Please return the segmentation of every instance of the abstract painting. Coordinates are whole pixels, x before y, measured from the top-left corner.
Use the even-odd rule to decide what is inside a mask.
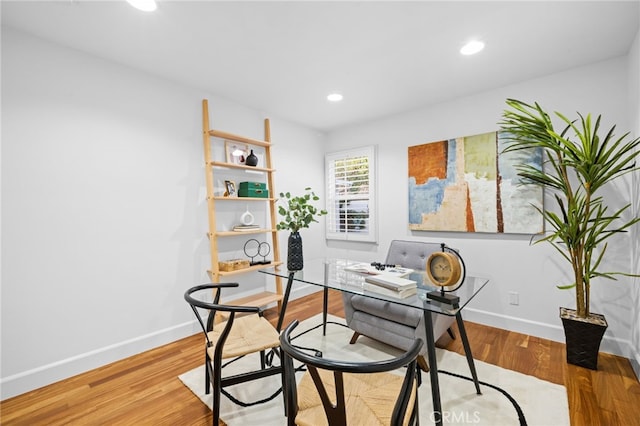
[[[408,171],[409,229],[421,231],[447,231],[532,234],[543,232],[543,220],[536,208],[543,208],[543,189],[535,185],[521,185],[515,165],[525,163],[542,168],[542,153],[538,151],[523,151],[502,153],[507,144],[500,131],[433,142],[408,148]]]

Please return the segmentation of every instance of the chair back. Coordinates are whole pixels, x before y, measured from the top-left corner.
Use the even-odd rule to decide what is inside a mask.
[[[393,240],[390,244],[385,262],[387,264],[400,265],[406,268],[417,270],[425,270],[427,260],[432,253],[442,251],[442,245],[439,243],[431,243],[419,241],[397,240]]]
[[[204,333],[206,339],[205,362],[205,394],[209,394],[213,387],[212,410],[212,424],[216,426],[220,423],[220,408],[222,393],[235,403],[245,407],[269,401],[278,396],[283,388],[278,388],[271,396],[255,401],[248,402],[237,399],[223,388],[278,374],[284,377],[283,368],[272,363],[275,356],[280,357],[279,344],[279,335],[275,327],[264,318],[260,307],[220,304],[221,290],[225,288],[238,287],[239,283],[211,283],[192,287],[185,292],[184,297],[191,307]],[[246,367],[245,371],[223,375],[222,368],[243,356],[256,353],[260,361],[253,367]],[[215,315],[220,312],[225,314],[224,321],[216,322]],[[230,360],[223,365],[223,359]]]
[[[291,333],[299,323],[296,319],[280,334],[280,345],[283,352],[283,359],[285,370],[285,402],[289,425],[294,425],[296,415],[298,411],[298,399],[293,358],[306,366],[320,397],[327,419],[328,424],[332,426],[345,426],[347,419],[347,409],[345,398],[345,373],[358,374],[386,373],[406,366],[406,372],[391,415],[391,425],[399,425],[406,424],[406,417],[408,413],[413,421],[417,413],[417,377],[416,358],[422,346],[422,340],[416,339],[408,350],[397,357],[380,361],[356,362],[328,359],[309,354],[307,349],[296,347],[291,341]],[[321,370],[332,371],[333,383],[324,384],[321,375]],[[329,393],[326,388],[335,389],[335,395]],[[413,396],[414,406],[408,407]],[[331,396],[335,397],[335,402],[331,402]]]
[[[222,347],[233,325],[235,317],[237,313],[260,313],[260,307],[248,306],[224,305],[219,303],[221,294],[221,288],[227,288],[238,287],[239,283],[210,283],[192,287],[185,292],[184,297],[191,307],[198,321],[207,340],[207,347],[213,347],[215,342],[211,342],[209,333],[213,330],[216,312],[224,312],[228,314],[224,329],[221,334],[218,347]],[[198,297],[194,296],[198,292]]]

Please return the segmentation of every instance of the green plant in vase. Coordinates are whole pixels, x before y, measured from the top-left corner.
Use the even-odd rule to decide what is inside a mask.
[[[592,280],[597,278],[614,279],[619,275],[635,276],[625,272],[604,271],[601,267],[610,237],[626,231],[640,221],[640,217],[624,217],[631,204],[625,205],[612,211],[600,194],[600,190],[616,178],[639,169],[635,162],[640,153],[640,138],[629,140],[629,132],[619,137],[614,136],[615,125],[602,136],[600,132],[601,115],[594,122],[590,114],[584,116],[578,113],[578,119],[570,119],[556,111],[555,116],[564,126],[559,132],[555,129],[550,115],[538,104],[531,105],[515,99],[505,101],[511,109],[503,111],[503,118],[500,123],[502,132],[508,143],[505,152],[532,149],[543,150],[543,169],[524,163],[516,167],[523,183],[538,185],[551,192],[556,202],[556,210],[538,209],[549,228],[535,242],[549,242],[570,265],[574,282],[558,285],[559,289],[575,289],[576,310],[560,308],[567,341],[567,360],[571,363],[596,369],[598,348],[607,325],[603,315],[590,313],[590,292]],[[576,342],[574,337],[570,337],[568,327],[575,327],[575,321],[601,326],[597,331],[578,331],[578,340],[585,336],[597,337],[597,342]],[[588,347],[595,348],[595,354],[586,355]],[[580,345],[575,351],[571,346],[576,343]]]
[[[303,195],[294,196],[289,192],[280,192],[280,199],[286,204],[278,206],[278,212],[282,219],[277,225],[277,230],[289,230],[288,248],[287,267],[289,271],[295,271],[302,270],[303,263],[302,241],[299,231],[304,228],[309,228],[310,224],[314,222],[318,223],[318,218],[327,214],[327,211],[318,208],[311,203],[319,201],[319,197],[312,191],[310,187],[306,187]]]

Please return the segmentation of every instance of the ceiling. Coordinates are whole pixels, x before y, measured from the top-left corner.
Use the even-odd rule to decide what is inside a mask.
[[[3,1],[1,5],[2,25],[16,28],[70,47],[175,81],[322,131],[408,111],[544,75],[627,54],[639,28],[640,1],[533,1],[446,1],[286,2],[264,1],[158,1],[158,9],[152,13],[135,10],[124,1]],[[485,50],[474,56],[461,56],[458,51],[465,42],[475,37],[487,43]],[[325,98],[331,91],[339,91],[345,96],[341,103],[330,103]]]

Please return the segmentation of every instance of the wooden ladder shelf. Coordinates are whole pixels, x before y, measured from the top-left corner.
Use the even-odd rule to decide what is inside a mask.
[[[210,260],[211,268],[207,271],[212,282],[220,282],[221,277],[234,276],[241,274],[251,273],[266,268],[277,267],[282,264],[276,227],[277,221],[277,211],[274,180],[274,171],[271,156],[271,140],[269,119],[264,119],[264,141],[234,134],[210,128],[208,102],[205,98],[202,102],[203,120],[203,135],[207,206],[208,212],[209,230]],[[269,265],[254,265],[240,269],[225,271],[220,270],[219,248],[218,243],[220,238],[235,237],[246,235],[255,238],[261,234],[265,235],[271,246],[270,255],[274,257]],[[262,203],[268,203],[268,216],[266,226],[251,231],[222,231],[218,229],[216,219],[218,203],[235,203],[239,205]],[[250,197],[241,197],[215,194],[214,178],[218,175],[224,176],[225,172],[236,172],[244,170],[263,173],[270,196],[266,198]],[[228,142],[233,142],[261,149],[264,153],[264,163],[257,166],[249,166],[213,158],[213,144],[224,144]],[[280,309],[283,296],[282,287],[282,279],[274,276],[275,282],[275,292],[263,291],[225,303],[232,303],[240,305],[266,306],[277,302]]]

